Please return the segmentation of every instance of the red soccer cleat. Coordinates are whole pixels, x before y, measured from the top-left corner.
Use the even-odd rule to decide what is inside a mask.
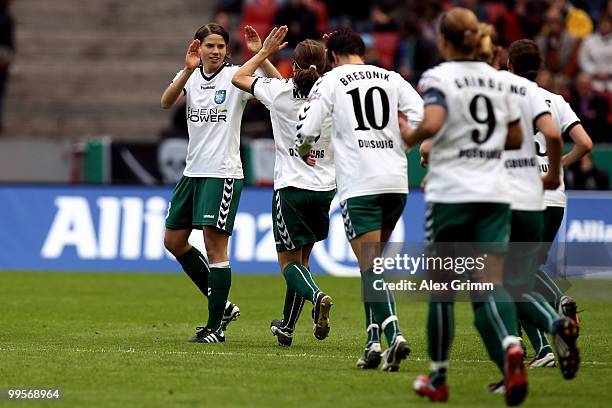
[[[449,397],[449,389],[447,384],[443,384],[435,388],[430,382],[429,376],[423,375],[419,375],[415,380],[413,384],[413,388],[418,395],[422,397],[425,396],[429,397],[430,401],[435,402],[447,402]]]
[[[505,388],[505,398],[507,406],[515,406],[519,405],[525,400],[527,393],[527,376],[524,365],[524,354],[520,346],[521,345],[512,345],[506,350],[505,365],[505,376],[504,380]]]

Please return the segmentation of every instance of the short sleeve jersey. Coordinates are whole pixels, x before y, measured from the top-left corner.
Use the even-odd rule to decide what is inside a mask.
[[[562,96],[550,92],[542,88],[539,88],[540,93],[550,107],[554,122],[558,127],[563,135],[569,133],[574,126],[580,124],[580,120]],[[566,197],[563,176],[563,168],[561,168],[561,185],[555,190],[545,190],[544,195],[544,201],[546,206],[557,207],[566,207]],[[541,175],[547,175],[549,165],[545,139],[541,132],[536,132],[535,138],[536,155],[538,159]]]
[[[504,151],[505,166],[508,173],[509,186],[512,200],[511,206],[513,210],[528,211],[540,211],[545,208],[542,182],[539,170],[539,165],[536,155],[535,145],[531,135],[535,135],[534,126],[537,119],[546,114],[550,114],[550,110],[544,98],[539,91],[538,85],[527,79],[506,71],[500,71],[501,75],[506,77],[506,81],[510,86],[510,91],[520,111],[521,117],[521,126],[523,133],[523,141],[520,149]]]
[[[206,75],[202,66],[195,70],[185,84],[184,91],[186,98],[186,112],[189,136],[188,150],[184,175],[191,177],[237,178],[242,180],[243,174],[242,165],[240,157],[240,129],[243,112],[248,100],[252,95],[233,86],[231,82],[233,75],[239,67],[230,65],[224,65],[216,72],[210,75]]]
[[[296,144],[300,146],[305,140],[322,134],[322,128],[327,118],[332,117],[332,138],[336,168],[336,180],[340,200],[373,194],[396,193],[408,193],[408,184],[406,147],[400,135],[397,113],[403,112],[413,126],[417,126],[422,119],[423,109],[422,99],[410,85],[398,74],[373,65],[355,64],[346,64],[335,68],[323,76],[313,87],[306,102],[300,110]]]
[[[509,187],[502,157],[507,137],[508,125],[520,121],[520,113],[512,100],[509,84],[499,72],[483,62],[467,61],[455,61],[443,63],[425,72],[419,83],[419,90],[422,94],[426,108],[430,104],[442,105],[446,110],[446,119],[442,127],[433,138],[429,160],[428,179],[425,190],[427,202],[450,203],[481,202],[510,203]]]
[[[255,97],[265,105],[270,111],[275,144],[274,188],[277,190],[288,186],[315,191],[328,191],[336,188],[333,149],[331,142],[331,118],[325,121],[321,129],[321,136],[312,147],[311,152],[317,161],[314,167],[308,166],[302,159],[294,147],[295,133],[299,110],[306,100],[306,96],[301,94],[295,87],[291,79],[262,78],[258,77],[252,85],[252,90]]]

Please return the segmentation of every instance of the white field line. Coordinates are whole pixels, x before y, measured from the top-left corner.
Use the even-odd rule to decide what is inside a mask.
[[[303,353],[297,354],[237,352],[229,352],[208,350],[182,351],[137,350],[133,348],[121,349],[107,349],[103,348],[97,349],[83,349],[79,348],[57,349],[50,349],[40,348],[35,350],[38,352],[63,352],[86,353],[140,354],[149,355],[195,355],[228,356],[261,357],[284,358],[306,358],[317,359],[350,360],[356,359],[357,356],[333,356]],[[490,364],[491,360],[452,359],[453,362],[468,363],[483,363]],[[30,349],[8,348],[0,347],[0,352],[30,352],[34,350]],[[605,366],[612,365],[612,362],[594,361],[582,361],[581,364],[586,365],[601,365]],[[428,362],[428,359],[409,357],[408,359],[414,361],[423,361]]]

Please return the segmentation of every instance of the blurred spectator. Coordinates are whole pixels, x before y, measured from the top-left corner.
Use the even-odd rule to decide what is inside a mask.
[[[327,7],[329,18],[329,28],[331,32],[342,26],[347,26],[352,27],[355,31],[360,32],[369,31],[369,19],[371,7],[373,0],[325,0]]]
[[[602,14],[598,26],[598,31],[594,33],[584,40],[579,52],[579,63],[582,70],[593,77],[593,88],[598,91],[603,92],[605,91],[612,92],[612,16],[606,14]]]
[[[552,92],[554,86],[552,73],[548,70],[544,68],[539,71],[535,81],[538,85],[539,86],[543,88]]]
[[[541,31],[544,22],[543,18],[548,7],[546,1],[536,0],[518,0],[515,9],[520,18],[521,28],[526,38],[533,38]]]
[[[320,35],[324,34],[328,32],[328,16],[327,7],[325,3],[321,0],[305,0],[304,3],[307,6],[316,14],[317,20],[316,30]]]
[[[568,82],[569,78],[575,74],[577,70],[577,53],[579,46],[579,40],[568,32],[564,27],[562,14],[559,9],[551,7],[546,13],[545,18],[545,25],[542,33],[535,40],[543,56],[544,62],[544,66],[554,74]]]
[[[592,87],[591,77],[585,73],[581,73],[576,78],[571,97],[570,102],[571,107],[580,119],[586,131],[590,135],[594,142],[601,142],[612,141],[607,122],[609,107],[607,98],[596,93]]]
[[[317,17],[315,13],[312,9],[305,5],[303,0],[288,0],[287,3],[278,9],[274,22],[275,26],[287,25],[288,32],[285,38],[291,48],[293,48],[300,42],[306,39],[318,39],[321,35],[316,31],[317,23]]]
[[[477,0],[456,0],[454,6],[464,7],[471,10],[477,16],[478,20],[485,22],[489,22],[489,17],[487,8],[484,5],[480,4],[481,2]]]
[[[604,190],[608,188],[609,182],[609,177],[607,173],[593,164],[592,155],[589,153],[583,157],[580,161],[573,164],[568,167],[565,172],[565,184],[567,189],[586,190]]]
[[[552,3],[551,8],[559,11],[564,18],[565,24],[565,30],[573,36],[579,38],[583,38],[591,34],[593,30],[593,23],[587,12],[583,9],[576,7],[570,2],[566,0],[553,0]]]
[[[13,62],[15,50],[14,27],[14,22],[9,7],[10,0],[0,0],[0,134],[3,130],[3,112],[5,92],[10,70],[11,63]]]
[[[250,25],[255,29],[262,39],[265,38],[270,31],[274,23],[275,16],[278,9],[278,5],[276,0],[245,0],[242,19],[239,25],[239,30],[242,30],[245,26]]]

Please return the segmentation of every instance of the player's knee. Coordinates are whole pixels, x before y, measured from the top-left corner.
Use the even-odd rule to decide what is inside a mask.
[[[187,243],[170,236],[166,235],[164,238],[164,245],[166,249],[170,252],[176,257],[180,255],[186,251]]]

